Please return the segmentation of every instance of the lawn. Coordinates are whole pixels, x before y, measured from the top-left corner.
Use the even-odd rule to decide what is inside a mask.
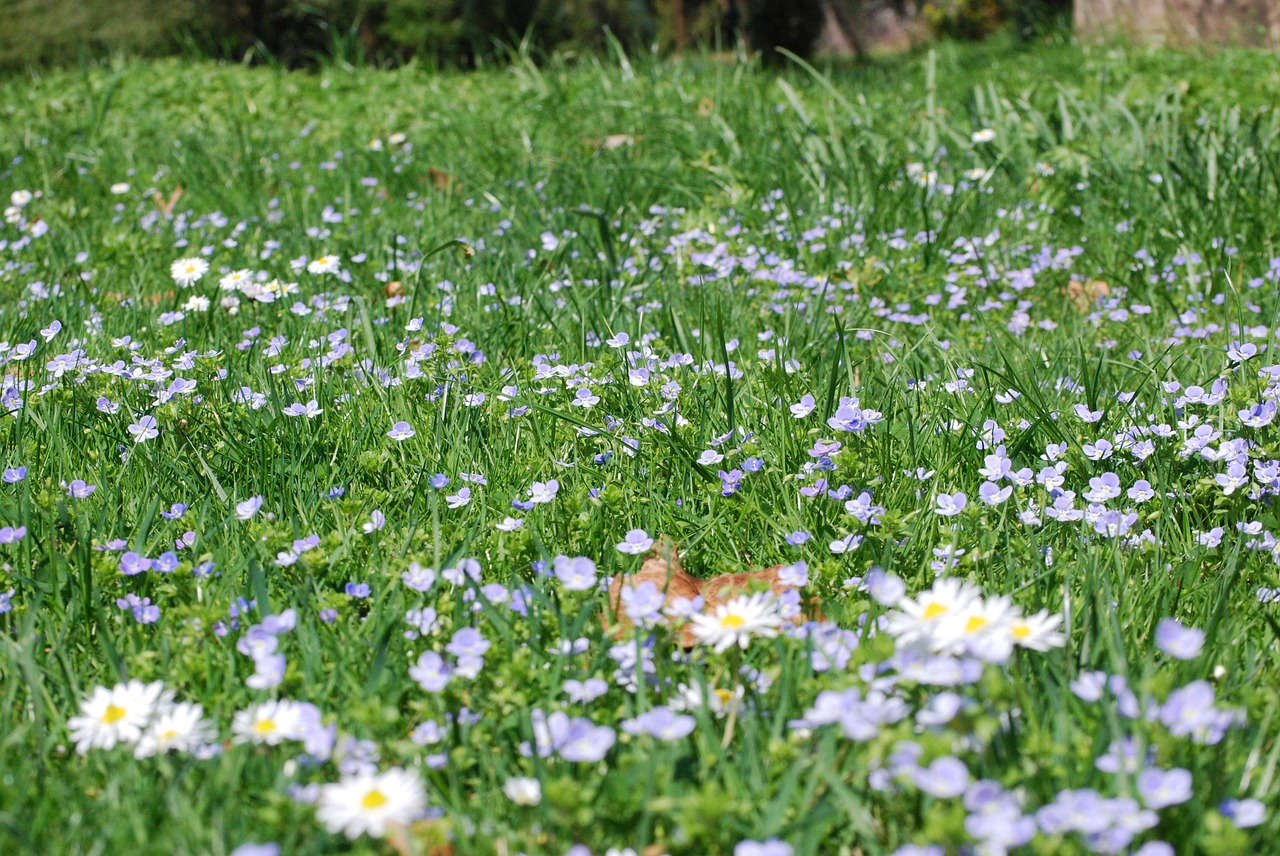
[[[122,62],[0,82],[0,653],[0,850],[7,854],[731,854],[1265,854],[1277,838],[1280,436],[1276,434],[1280,179],[1279,63],[1268,53],[1196,54],[1054,44],[1027,51],[998,41],[850,68],[765,70],[715,59],[561,58],[463,74],[328,66],[314,74],[186,61]]]

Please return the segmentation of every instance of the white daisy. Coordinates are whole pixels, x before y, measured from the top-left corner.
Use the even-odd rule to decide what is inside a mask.
[[[253,743],[271,745],[276,745],[285,740],[301,739],[302,712],[298,704],[288,700],[271,700],[250,707],[235,714],[232,726],[236,743]]]
[[[85,754],[92,748],[110,749],[119,743],[131,744],[137,741],[159,706],[168,706],[171,698],[160,681],[147,684],[134,680],[124,684],[119,684],[112,688],[97,687],[89,699],[82,703],[80,716],[72,717],[67,724],[78,753]]]
[[[956,578],[946,577],[937,580],[931,590],[921,593],[916,599],[904,598],[898,608],[885,616],[885,628],[901,645],[931,647],[945,620],[963,614],[979,601],[981,596],[980,590],[971,584]]]
[[[212,723],[204,718],[202,706],[196,703],[182,702],[158,713],[143,733],[135,748],[135,757],[140,759],[171,751],[192,752],[211,743],[217,738]]]
[[[417,772],[394,768],[382,773],[363,773],[345,777],[339,782],[322,786],[317,803],[316,816],[331,832],[345,834],[350,840],[365,834],[381,837],[390,825],[406,825],[421,816],[426,806],[425,791]]]
[[[235,291],[241,288],[244,283],[251,282],[252,272],[246,269],[241,269],[225,274],[219,281],[219,289],[226,291]]]
[[[713,646],[716,652],[723,652],[736,643],[743,650],[749,645],[752,636],[775,637],[782,622],[778,601],[768,592],[761,592],[750,596],[742,595],[725,604],[716,607],[714,615],[700,614],[692,616],[692,632],[702,644]]]
[[[173,279],[180,287],[188,287],[200,280],[209,269],[209,263],[200,257],[190,257],[177,260],[171,265],[170,272]]]
[[[316,274],[320,274],[324,273],[335,274],[340,271],[340,257],[335,255],[323,255],[310,262],[307,266],[308,273]]]
[[[1020,617],[1014,620],[1011,625],[1011,634],[1016,645],[1033,650],[1044,651],[1065,645],[1067,639],[1058,629],[1062,616],[1051,614],[1045,609],[1032,616]]]

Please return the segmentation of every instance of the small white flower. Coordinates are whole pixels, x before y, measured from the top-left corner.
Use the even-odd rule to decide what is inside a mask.
[[[536,778],[518,777],[511,777],[504,783],[503,792],[513,803],[523,806],[536,806],[541,800],[541,788],[540,783]]]
[[[146,684],[136,680],[110,688],[97,687],[90,698],[81,704],[81,715],[69,719],[68,726],[78,753],[85,755],[91,748],[111,749],[119,743],[132,744],[137,742],[158,708],[167,705],[168,699],[161,682]]]
[[[394,768],[382,773],[364,773],[345,777],[339,782],[322,786],[317,803],[316,816],[332,833],[340,833],[352,840],[366,833],[381,838],[390,826],[404,826],[416,819],[425,811],[426,799],[422,783],[416,772]]]
[[[775,637],[782,622],[778,601],[768,592],[761,592],[750,596],[743,595],[717,607],[714,615],[700,614],[692,616],[692,631],[700,643],[712,646],[716,652],[722,652],[735,644],[745,650],[753,636]]]
[[[200,280],[209,269],[209,263],[200,257],[190,257],[177,260],[171,265],[170,272],[173,279],[180,287],[188,287]]]

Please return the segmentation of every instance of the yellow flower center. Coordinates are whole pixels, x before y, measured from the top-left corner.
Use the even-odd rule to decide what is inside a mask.
[[[1012,629],[1013,636],[1018,639],[1025,639],[1031,635],[1031,628],[1026,623],[1016,623]]]
[[[117,722],[126,717],[127,713],[126,709],[112,704],[107,707],[102,717],[102,722],[109,725]]]
[[[258,733],[263,734],[267,734],[277,730],[278,727],[274,720],[268,719],[264,719],[254,723],[254,730]]]
[[[932,620],[942,615],[947,612],[948,607],[933,601],[923,610],[923,618],[927,620]]]
[[[978,631],[989,624],[989,620],[981,616],[975,616],[970,617],[966,623],[965,628],[965,633],[973,633]]]
[[[375,788],[366,793],[362,799],[360,804],[363,809],[376,809],[386,804],[389,800],[387,796]]]
[[[741,616],[732,614],[726,616],[721,619],[721,624],[722,628],[731,629],[735,629],[741,627],[745,624],[745,620]]]
[[[727,705],[731,700],[733,695],[730,691],[723,689],[714,689],[713,691],[722,705]]]

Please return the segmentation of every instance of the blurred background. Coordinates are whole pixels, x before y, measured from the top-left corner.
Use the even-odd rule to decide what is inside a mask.
[[[1280,0],[925,0],[0,0],[0,69],[63,65],[119,53],[148,56],[174,54],[305,67],[327,61],[387,65],[408,62],[460,69],[503,62],[520,53],[589,53],[614,49],[667,55],[687,50],[759,54],[765,62],[784,61],[780,48],[800,56],[864,57],[915,49],[937,38],[980,40],[999,34],[1031,44],[1072,34],[1155,38],[1167,42],[1205,41],[1275,47],[1280,36]]]

